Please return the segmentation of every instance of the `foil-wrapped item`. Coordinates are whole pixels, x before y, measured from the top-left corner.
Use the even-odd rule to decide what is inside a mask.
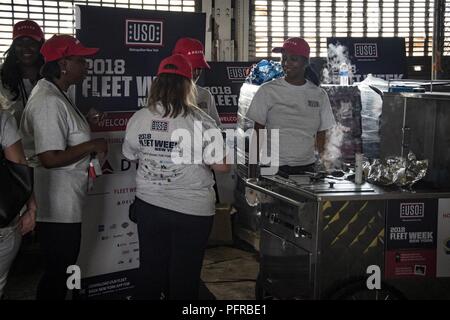
[[[397,185],[395,186],[410,188],[418,181],[426,176],[428,165],[428,160],[417,160],[416,156],[411,151],[406,158],[402,157],[387,157],[383,163],[380,159],[374,159],[371,164],[369,161],[365,161],[363,165],[364,174],[368,182],[379,185],[386,186]]]
[[[253,84],[260,85],[271,80],[284,76],[283,68],[280,63],[271,60],[269,61],[264,59],[253,66],[251,71],[247,78],[246,77],[246,82]]]

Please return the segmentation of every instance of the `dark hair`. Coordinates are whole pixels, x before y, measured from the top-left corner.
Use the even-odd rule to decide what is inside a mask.
[[[308,80],[315,84],[316,86],[320,86],[320,81],[319,77],[312,67],[308,64],[305,69],[304,77]]]
[[[3,65],[1,69],[1,74],[0,74],[3,87],[11,91],[14,96],[12,100],[17,100],[20,94],[19,85],[22,79],[23,75],[17,59],[15,47],[16,41],[14,40],[9,49],[5,53],[5,59]],[[39,57],[36,63],[39,68],[44,64],[44,59],[39,53]]]
[[[61,75],[61,69],[58,63],[58,61],[52,61],[44,64],[41,68],[40,72],[41,76],[45,78],[46,80],[53,81],[54,78],[59,79]]]
[[[156,106],[158,102],[162,104],[164,111],[163,117],[169,117],[174,118],[181,114],[185,116],[193,111],[196,106],[195,101],[195,87],[192,80],[176,74],[160,74],[152,84],[147,104],[150,110],[156,111]]]

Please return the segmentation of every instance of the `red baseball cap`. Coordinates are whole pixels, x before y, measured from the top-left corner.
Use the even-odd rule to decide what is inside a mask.
[[[49,62],[61,59],[61,58],[71,56],[90,56],[96,54],[99,50],[99,48],[88,48],[83,45],[80,41],[73,37],[69,35],[55,35],[45,42],[41,48],[40,52],[44,56],[45,62]]]
[[[181,54],[187,57],[191,64],[193,69],[202,68],[206,68],[210,69],[209,65],[206,61],[204,53],[204,47],[202,43],[198,40],[193,38],[180,38],[176,43],[174,48],[171,54]]]
[[[164,74],[176,74],[187,78],[192,80],[192,68],[190,63],[187,58],[183,55],[179,54],[175,54],[162,60],[159,66],[157,75]]]
[[[14,40],[21,37],[29,37],[37,41],[40,41],[44,39],[44,35],[42,30],[39,25],[35,22],[31,20],[25,20],[18,22],[14,25],[13,30],[13,40]]]
[[[285,40],[282,47],[276,47],[272,49],[272,52],[277,53],[287,52],[290,54],[302,56],[308,58],[309,58],[310,51],[310,47],[308,43],[302,38],[298,37],[292,37],[294,38],[289,38]]]

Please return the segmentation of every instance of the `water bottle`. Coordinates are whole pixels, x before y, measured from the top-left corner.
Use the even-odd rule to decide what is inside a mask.
[[[363,154],[361,153],[355,153],[355,178],[354,182],[359,185],[363,183]]]
[[[339,72],[340,85],[343,86],[348,86],[349,84],[349,68],[348,66],[345,62],[340,65]]]

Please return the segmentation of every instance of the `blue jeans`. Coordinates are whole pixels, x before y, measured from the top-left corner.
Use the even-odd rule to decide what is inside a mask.
[[[20,246],[22,237],[18,228],[16,224],[15,226],[3,228],[0,228],[0,299],[3,295],[3,291],[7,281],[7,277],[11,266],[18,251]]]

